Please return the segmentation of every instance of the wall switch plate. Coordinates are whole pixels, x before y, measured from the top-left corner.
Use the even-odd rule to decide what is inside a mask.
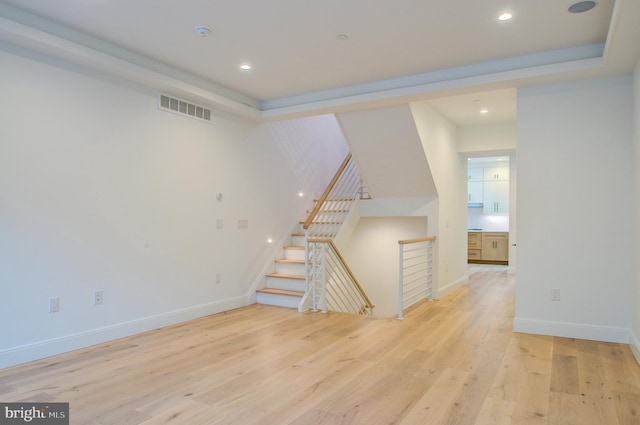
[[[54,313],[59,312],[60,306],[60,301],[59,297],[49,298],[49,313]]]
[[[222,283],[221,282],[221,273],[216,273],[215,279],[215,283],[218,284]]]
[[[551,293],[551,300],[554,301],[560,301],[561,299],[560,289],[558,288],[552,288]]]
[[[103,303],[103,292],[102,290],[98,290],[94,292],[94,297],[93,299],[94,305],[98,305]]]

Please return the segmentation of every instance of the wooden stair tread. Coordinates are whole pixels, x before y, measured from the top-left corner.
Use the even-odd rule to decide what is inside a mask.
[[[306,276],[296,275],[287,274],[279,273],[271,273],[266,275],[267,277],[282,278],[287,279],[302,280],[306,280]]]
[[[305,261],[303,260],[284,259],[283,259],[279,259],[275,260],[276,263],[293,264],[305,264]]]
[[[297,297],[303,297],[305,292],[280,289],[270,288],[262,288],[255,291],[257,292],[271,294],[288,296]]]
[[[287,249],[296,250],[303,250],[306,248],[303,246],[286,246],[283,248]]]

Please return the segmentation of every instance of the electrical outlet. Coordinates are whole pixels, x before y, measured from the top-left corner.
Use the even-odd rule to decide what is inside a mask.
[[[222,279],[221,277],[221,273],[216,273],[215,282],[216,284],[220,284]]]
[[[551,293],[551,301],[559,301],[561,300],[561,296],[560,289],[558,288],[552,288]]]
[[[103,292],[102,290],[98,290],[94,292],[94,297],[93,299],[94,305],[98,305],[103,303]]]
[[[59,312],[60,306],[60,301],[59,297],[49,298],[49,313],[54,313]]]

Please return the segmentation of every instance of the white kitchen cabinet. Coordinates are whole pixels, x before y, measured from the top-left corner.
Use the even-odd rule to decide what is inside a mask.
[[[490,168],[483,168],[483,181],[509,181],[509,167],[492,167]]]
[[[508,214],[509,210],[509,181],[485,181],[483,185],[484,190],[483,193],[483,214]]]
[[[475,204],[479,204],[483,203],[483,188],[484,182],[480,181],[468,181],[468,203]]]
[[[484,169],[482,168],[469,168],[468,171],[468,181],[471,182],[480,182],[484,180]]]

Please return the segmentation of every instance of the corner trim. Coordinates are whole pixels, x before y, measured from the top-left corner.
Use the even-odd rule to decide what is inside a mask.
[[[640,338],[635,333],[632,329],[630,332],[630,339],[629,344],[632,352],[638,364],[640,365]]]
[[[199,318],[248,305],[244,296],[240,296],[216,302],[204,304],[144,318],[69,335],[0,351],[0,369],[56,355],[125,337],[130,336],[163,327]]]
[[[630,329],[626,328],[592,325],[576,323],[556,322],[540,320],[520,318],[516,317],[513,322],[513,332],[554,336],[608,342],[621,343],[628,344],[630,339]]]

